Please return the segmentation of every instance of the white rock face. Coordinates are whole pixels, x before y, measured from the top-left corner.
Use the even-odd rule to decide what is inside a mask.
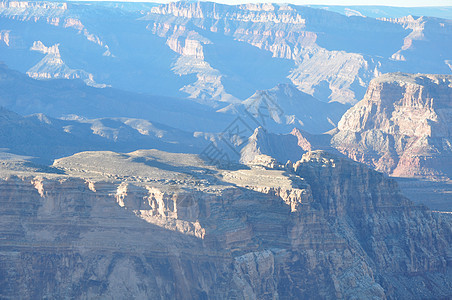
[[[147,25],[148,29],[158,36],[167,38],[166,43],[171,50],[181,55],[175,63],[171,70],[180,76],[193,74],[196,75],[197,81],[181,88],[182,91],[188,94],[190,98],[205,100],[215,100],[229,102],[236,102],[239,100],[227,93],[222,83],[222,76],[221,72],[214,68],[205,60],[204,53],[204,45],[212,44],[212,42],[195,31],[187,29],[187,27],[182,25],[177,25],[157,23]]]
[[[382,18],[383,22],[384,21],[400,24],[405,28],[413,31],[405,37],[403,45],[400,50],[399,50],[390,57],[394,60],[407,61],[402,53],[405,51],[413,48],[413,41],[418,40],[425,40],[424,30],[426,22],[422,16],[416,19],[410,15],[405,17],[399,18]]]
[[[0,41],[2,41],[6,46],[10,46],[9,36],[10,32],[10,30],[1,30],[0,33]]]
[[[354,103],[349,99],[355,99],[359,98],[361,90],[365,88],[370,78],[373,78],[375,71],[377,74],[381,63],[367,60],[360,54],[350,53],[343,51],[331,51],[318,47],[313,47],[299,51],[299,55],[295,60],[296,66],[289,76],[292,82],[301,90],[322,99],[326,98],[331,101],[336,101],[342,103]],[[360,90],[353,90],[357,87],[352,88],[352,85],[356,85]],[[316,96],[319,92],[324,94],[321,96]],[[319,87],[327,91],[320,91]]]
[[[317,34],[306,30],[306,21],[298,11],[290,6],[260,5],[246,5],[235,7],[228,7],[221,5],[199,3],[195,4],[172,3],[164,6],[152,8],[147,18],[151,20],[157,15],[171,16],[204,20],[198,26],[203,29],[207,29],[219,34],[218,21],[226,20],[238,24],[233,26],[224,25],[224,34],[232,36],[237,40],[248,43],[263,50],[272,52],[273,57],[294,60],[296,67],[291,72],[288,77],[299,89],[310,94],[316,93],[318,87],[325,91],[322,100],[338,101],[344,103],[353,102],[356,97],[354,91],[350,90],[352,84],[357,82],[364,88],[367,81],[366,77],[372,76],[373,68],[369,67],[368,62],[362,55],[336,51],[329,51],[316,44]],[[159,36],[168,35],[167,42],[173,50],[183,55],[187,52],[194,53],[198,59],[201,55],[200,43],[193,47],[193,42],[185,42],[187,49],[177,46],[178,42],[173,37],[177,31],[179,36],[185,29],[185,35],[194,35],[187,25],[182,26],[174,25],[174,31],[172,23],[159,24],[155,23],[148,27],[165,29],[165,31],[159,30]],[[278,28],[279,24],[287,24],[287,29]],[[197,38],[202,42],[205,38],[198,34]],[[210,19],[216,24],[209,27]],[[329,92],[323,85],[327,83]]]

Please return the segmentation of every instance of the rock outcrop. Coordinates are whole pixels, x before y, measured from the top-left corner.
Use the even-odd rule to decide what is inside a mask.
[[[300,147],[299,148],[297,137],[291,134],[283,135],[274,134],[266,131],[261,127],[257,127],[255,131],[241,151],[241,156],[240,161],[246,164],[253,161],[258,155],[269,155],[281,163],[285,163],[289,160],[294,161],[298,161],[306,150]]]
[[[276,134],[268,131],[261,127],[258,127],[250,137],[247,142],[241,150],[240,162],[246,164],[251,163],[258,155],[265,155],[273,158],[280,164],[284,164],[288,161],[295,162],[299,160],[304,153],[315,150],[323,150],[336,155],[341,155],[336,149],[330,146],[331,136],[337,131],[335,130],[322,134],[312,134],[297,128],[295,128],[288,134]]]
[[[72,15],[68,8],[68,3],[63,2],[45,1],[2,1],[0,4],[0,14],[3,18],[25,22],[46,23],[52,26],[75,29],[89,41],[103,47],[108,51],[109,47],[97,36],[89,32],[79,19],[80,15]]]
[[[360,164],[332,156],[321,151],[307,153],[289,169],[269,165],[265,168],[246,168],[241,165],[225,170],[208,165],[195,156],[154,151],[138,151],[133,153],[89,152],[58,160],[53,167],[62,171],[65,175],[13,171],[3,168],[0,184],[1,198],[0,288],[2,297],[51,298],[71,297],[170,298],[250,298],[254,299],[319,298],[447,298],[451,296],[451,273],[450,248],[452,237],[450,218],[414,205],[400,194],[394,181]]]
[[[99,84],[94,81],[93,75],[83,70],[74,70],[67,66],[61,57],[58,44],[48,47],[47,47],[40,41],[35,41],[30,49],[32,51],[36,51],[45,54],[45,57],[34,66],[27,71],[27,75],[35,79],[58,79],[62,78],[67,79],[82,79],[87,85],[101,88],[108,86],[104,84]]]
[[[196,3],[174,2],[154,8],[142,19],[151,22],[146,26],[154,33],[166,38],[171,49],[183,55],[190,53],[195,57],[204,59],[203,51],[204,45],[214,44],[214,41],[207,40],[206,36],[215,36],[215,40],[224,39],[218,36],[223,35],[271,53],[272,57],[293,61],[296,67],[285,75],[302,91],[311,94],[315,94],[324,101],[334,100],[344,103],[353,103],[372,76],[379,63],[365,57],[361,54],[342,51],[331,51],[318,45],[318,25],[323,26],[321,19],[330,17],[343,25],[344,20],[338,15],[331,16],[329,12],[316,11],[309,8],[290,5],[262,4],[255,4],[230,6],[213,3]],[[207,62],[203,62],[208,68],[198,71],[198,82],[200,74],[207,72],[211,74],[210,67]],[[222,84],[218,81],[217,88],[223,88]],[[184,47],[175,46],[185,43]],[[189,39],[190,35],[197,40]],[[362,89],[355,89],[360,85]]]
[[[342,153],[355,160],[365,163],[378,170],[394,176],[407,177],[442,178],[446,179],[452,177],[452,149],[451,145],[452,137],[452,77],[444,75],[415,75],[396,73],[384,75],[372,81],[363,100],[347,111],[342,118],[338,125],[338,132],[333,136],[331,144]]]

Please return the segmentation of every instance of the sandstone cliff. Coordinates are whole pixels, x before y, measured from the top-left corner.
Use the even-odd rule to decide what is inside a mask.
[[[323,152],[309,152],[293,166],[277,166],[250,169],[239,165],[229,170],[223,170],[206,164],[195,156],[152,151],[138,151],[133,153],[93,152],[83,153],[56,161],[53,167],[63,171],[65,175],[13,171],[3,168],[0,182],[2,239],[0,246],[1,297],[46,298],[77,297],[165,298],[254,299],[321,298],[446,298],[451,296],[450,248],[452,237],[450,219],[413,204],[399,193],[393,181],[363,165],[334,157]]]
[[[414,75],[396,73],[386,74],[372,81],[363,100],[347,111],[342,118],[338,125],[339,132],[333,136],[331,144],[342,153],[357,161],[363,162],[378,170],[394,176],[411,177],[452,178],[452,149],[451,145],[452,129],[452,76],[418,74]]]

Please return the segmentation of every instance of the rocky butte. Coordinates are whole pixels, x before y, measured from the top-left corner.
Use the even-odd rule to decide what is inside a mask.
[[[363,99],[346,112],[338,124],[338,132],[332,137],[331,145],[352,159],[365,163],[379,171],[398,177],[417,177],[447,179],[452,178],[452,75],[439,75],[392,73],[383,75],[371,81]]]
[[[352,298],[395,299],[449,298],[452,290],[451,255],[452,232],[450,215],[430,212],[426,207],[415,205],[401,194],[393,180],[361,164],[320,151],[307,152],[297,163],[280,166],[272,157],[260,156],[250,165],[236,165],[223,169],[207,164],[196,155],[176,154],[154,150],[141,150],[130,153],[98,152],[83,152],[58,160],[46,170],[33,168],[17,161],[1,165],[1,187],[0,298],[57,298],[238,299]]]

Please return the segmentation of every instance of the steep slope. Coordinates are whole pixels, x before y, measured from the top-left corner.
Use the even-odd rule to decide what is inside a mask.
[[[198,44],[199,49],[203,49],[203,60],[227,76],[221,78],[225,89],[240,88],[250,90],[244,83],[255,84],[255,89],[261,89],[263,80],[271,82],[276,75],[281,78],[288,77],[301,90],[319,97],[325,101],[334,100],[344,102],[354,102],[355,92],[360,93],[359,86],[363,87],[379,62],[342,48],[347,44],[356,45],[356,41],[345,43],[333,36],[338,34],[337,29],[331,28],[325,20],[333,21],[337,27],[345,26],[349,31],[356,27],[346,18],[334,13],[290,5],[255,4],[235,6],[220,5],[215,3],[194,3],[178,2],[154,8],[142,19],[151,23],[147,26],[155,33],[166,38],[168,43],[175,39],[183,43],[186,36],[191,36],[189,45]],[[386,24],[380,23],[386,33],[387,42],[401,32],[394,25],[392,33]],[[245,60],[231,58],[231,53],[244,53]],[[326,46],[319,44],[332,38],[339,44]],[[262,70],[269,63],[273,64],[271,68]],[[249,97],[244,92],[239,98]],[[247,44],[258,48],[253,51]],[[266,79],[262,75],[262,71],[266,71]],[[217,46],[225,45],[224,50]],[[197,34],[204,39],[196,38]],[[270,54],[265,58],[265,52]]]
[[[81,79],[88,85],[102,88],[107,86],[104,84],[97,84],[93,79],[93,75],[81,70],[73,70],[68,67],[61,58],[59,47],[58,43],[47,48],[41,41],[35,41],[30,49],[32,51],[36,51],[45,54],[46,56],[34,66],[27,71],[27,75],[36,79],[57,79],[61,78],[70,79]]]
[[[300,91],[294,85],[288,84],[280,84],[269,90],[258,91],[250,97],[239,104],[232,104],[218,111],[228,113],[234,113],[244,117],[252,117],[254,126],[259,125],[273,132],[287,132],[296,127],[312,133],[322,133],[334,128],[349,106],[338,103],[326,103],[318,100],[310,95]]]
[[[0,289],[2,297],[59,298],[63,297],[178,298],[256,298],[260,299],[291,298],[353,298],[358,297],[400,299],[447,298],[451,296],[450,248],[452,236],[450,219],[413,204],[399,193],[394,181],[360,164],[337,158],[322,152],[309,152],[298,162],[286,169],[247,168],[243,166],[224,170],[206,164],[194,155],[168,153],[152,150],[121,154],[110,152],[85,152],[56,161],[54,166],[67,175],[21,172],[1,169],[1,231],[5,241],[0,244]]]
[[[227,5],[205,2],[177,2],[164,5],[133,3],[126,4],[69,2],[65,3],[49,2],[3,1],[0,6],[0,17],[3,25],[0,35],[0,56],[10,67],[40,78],[66,78],[79,77],[91,84],[104,84],[121,89],[175,97],[186,96],[204,102],[220,101],[233,102],[249,98],[256,90],[267,90],[279,83],[292,82],[299,89],[323,101],[336,101],[353,104],[363,96],[370,80],[382,72],[404,71],[409,72],[450,73],[451,24],[450,20],[425,17],[390,18],[378,20],[370,17],[346,16],[328,10],[292,5],[279,5],[273,4]],[[33,45],[40,42],[48,48],[57,47],[60,56],[38,53]]]
[[[417,66],[406,66],[399,70],[412,73],[439,73],[444,74],[451,70],[448,48],[450,45],[448,40],[444,40],[444,36],[452,33],[452,21],[429,17],[414,17],[410,15],[402,18],[382,18],[381,20],[402,25],[406,29],[412,31],[404,38],[402,47],[391,56],[391,60],[398,61],[412,61],[417,58]],[[438,61],[434,62],[427,58],[434,53],[440,58]],[[437,72],[440,68],[445,65],[450,69],[442,72]]]
[[[211,3],[190,3],[179,2],[153,8],[143,19],[151,21],[148,26],[153,32],[168,39],[167,44],[175,39],[182,44],[186,41],[191,40],[187,45],[197,44],[198,49],[203,51],[202,59],[221,72],[228,71],[222,81],[227,90],[231,85],[237,86],[241,85],[242,78],[249,82],[261,77],[258,72],[252,76],[247,76],[249,62],[238,62],[228,59],[228,52],[219,50],[214,46],[230,37],[236,40],[270,52],[274,58],[292,61],[294,65],[286,76],[300,89],[324,101],[329,100],[352,103],[361,98],[369,81],[381,71],[400,70],[418,72],[422,70],[418,65],[420,59],[441,73],[450,71],[444,59],[450,55],[443,50],[451,47],[447,39],[435,39],[439,36],[450,35],[451,23],[447,20],[427,18],[432,30],[424,30],[425,38],[412,49],[413,57],[408,58],[409,63],[395,63],[391,57],[412,29],[403,24],[380,21],[370,18],[348,17],[324,10],[292,5],[280,5],[272,4],[228,6]],[[227,50],[240,49],[240,53],[247,53],[246,47],[229,42]],[[280,72],[281,68],[273,67],[267,76],[272,76]],[[430,48],[428,53],[421,49],[421,44],[425,44]],[[225,57],[217,57],[218,52],[222,53]],[[227,62],[230,69],[223,69]],[[437,58],[432,59],[433,52]],[[221,38],[221,33],[227,37]]]
[[[377,170],[382,171],[394,176],[411,177],[452,178],[452,149],[451,145],[452,123],[452,77],[443,75],[431,75],[394,73],[396,74],[386,74],[372,81],[364,98],[357,104],[345,113],[338,125],[339,132],[333,136],[331,143],[337,149],[354,160],[366,163]]]
[[[51,78],[68,77],[75,70],[81,74],[91,74],[93,81],[129,91],[141,92],[178,97],[184,95],[178,90],[189,81],[175,74],[171,71],[175,56],[160,39],[152,36],[141,23],[135,20],[142,15],[140,10],[149,10],[152,4],[144,5],[143,4],[115,6],[110,3],[93,3],[30,1],[2,1],[0,5],[0,16],[3,29],[8,32],[9,43],[0,43],[0,52],[3,61],[10,67],[24,73],[29,71],[33,74],[35,69],[39,69],[41,74]],[[67,68],[60,68],[59,76],[53,76],[55,68],[54,60],[46,60],[46,55],[33,51],[33,45],[40,42],[48,47],[58,45],[60,55],[59,59]]]
[[[307,152],[314,150],[324,150],[337,155],[341,155],[338,151],[330,146],[331,135],[330,133],[322,134],[311,134],[305,131],[295,128],[288,134],[276,134],[268,131],[259,126],[249,138],[245,146],[241,149],[240,158],[240,162],[246,164],[252,163],[258,156],[263,155],[273,158],[280,164],[286,164],[288,161],[295,162],[301,159],[302,155]]]
[[[250,163],[258,155],[267,155],[273,157],[280,163],[284,163],[289,159],[293,161],[293,156],[298,156],[306,151],[321,149],[333,153],[345,155],[354,160],[365,163],[375,169],[396,177],[404,193],[417,203],[422,203],[436,210],[451,211],[452,180],[450,181],[451,160],[450,135],[450,105],[451,86],[450,76],[395,73],[397,74],[386,74],[372,81],[365,98],[355,106],[348,110],[339,123],[339,127],[324,134],[312,134],[295,128],[290,134],[269,134],[262,128],[253,134],[241,152],[241,162]]]

